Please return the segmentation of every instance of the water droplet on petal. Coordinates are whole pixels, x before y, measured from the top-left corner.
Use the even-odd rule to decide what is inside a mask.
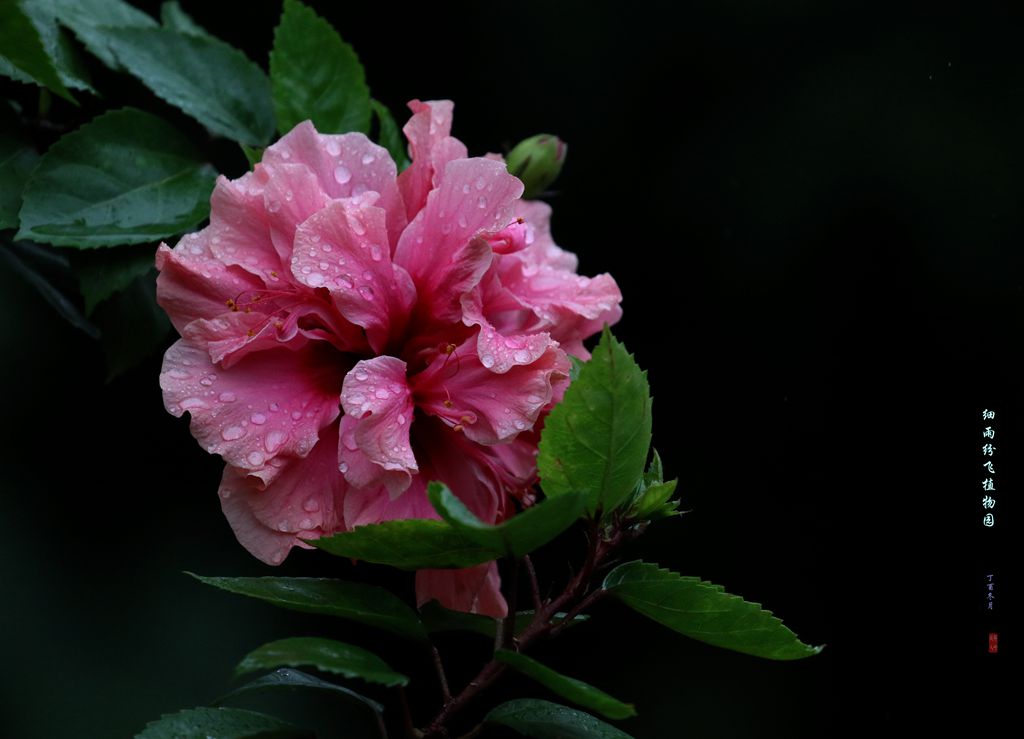
[[[465,216],[464,215],[460,215],[457,222],[458,222],[459,227],[464,228],[467,226],[467,220]]]
[[[368,373],[361,369],[355,372],[356,379],[360,381],[364,381],[368,379]]]
[[[207,406],[206,402],[200,398],[196,397],[190,397],[181,401],[180,406],[184,410],[188,410],[190,411],[196,409],[206,408]]]
[[[526,350],[521,349],[514,352],[513,357],[516,362],[521,363],[525,363],[529,361],[530,355]]]
[[[371,246],[371,258],[375,261],[380,261],[382,258],[382,249],[377,245],[375,244]]]
[[[372,300],[374,296],[374,291],[372,287],[368,285],[361,285],[358,290],[359,294],[366,300]]]
[[[406,421],[406,419],[404,415],[403,414],[399,414],[396,419],[397,423],[400,425],[404,425]]]
[[[299,524],[299,530],[307,530],[313,528],[314,524],[313,520],[309,518],[304,518],[306,519],[301,520]]]
[[[338,165],[334,171],[334,177],[339,184],[345,184],[349,182],[352,176],[350,170],[343,165]]]
[[[338,470],[343,474],[347,473],[349,466],[346,462],[342,461],[339,465]]]
[[[308,512],[313,513],[319,511],[320,505],[318,501],[314,498],[310,498],[305,501],[303,505],[303,509]]]
[[[527,424],[521,419],[517,419],[514,423],[515,427],[519,430],[523,430],[527,428]]]
[[[495,360],[493,356],[489,354],[485,354],[480,357],[480,360],[484,367],[489,368],[495,364]]]
[[[366,154],[362,157],[361,161],[363,165],[369,165],[375,160],[375,156],[371,154]]]
[[[475,186],[477,190],[482,190],[485,186],[486,182],[482,175],[475,180]]]
[[[228,403],[236,401],[236,394],[230,391],[226,391],[219,394],[218,398],[221,402]]]
[[[262,465],[265,460],[265,456],[262,452],[256,451],[251,451],[247,456],[247,462],[251,465],[255,467]]]
[[[250,419],[253,424],[258,425],[263,425],[267,419],[265,415],[261,413],[253,413]]]
[[[267,204],[267,210],[271,213],[275,213],[281,210],[281,203],[276,200],[270,200]]]
[[[467,183],[463,185],[462,190],[463,194],[468,194],[470,191],[470,185]]]
[[[281,448],[286,440],[286,435],[284,432],[275,429],[270,431],[267,435],[264,441],[264,445],[267,451],[272,454]]]
[[[221,433],[222,438],[226,441],[231,441],[236,440],[245,435],[245,429],[239,426],[230,426],[223,429]]]
[[[380,388],[375,391],[375,397],[383,400],[390,398],[390,394],[385,388]]]
[[[294,197],[294,195],[293,191],[289,189],[285,193],[285,199],[288,201],[292,201]]]
[[[297,420],[301,419],[303,414],[301,410],[296,410],[291,413],[291,416],[293,420]]]
[[[179,379],[186,379],[190,377],[190,373],[186,371],[179,368],[174,368],[168,371],[168,375],[174,378]]]
[[[478,207],[482,209],[487,207],[488,201],[485,196],[479,196],[477,203]]]
[[[324,275],[318,272],[314,272],[308,275],[307,280],[308,284],[314,287],[318,287],[323,285],[325,281]]]
[[[328,153],[332,156],[338,156],[340,153],[340,146],[337,140],[333,138],[329,138],[326,143],[326,149]]]

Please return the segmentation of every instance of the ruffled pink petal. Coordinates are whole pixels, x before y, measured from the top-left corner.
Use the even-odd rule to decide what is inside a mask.
[[[274,164],[269,163],[259,165],[269,177],[264,190],[264,199],[271,239],[283,266],[291,263],[295,233],[298,225],[325,206],[330,199],[321,187],[318,179],[310,168],[302,164]]]
[[[219,315],[226,309],[228,302],[243,292],[262,288],[263,284],[258,278],[239,268],[225,265],[212,254],[209,247],[209,228],[202,231],[182,236],[172,251],[165,243],[160,245],[156,254],[156,266],[160,273],[157,279],[157,302],[167,313],[179,333],[193,320]]]
[[[540,356],[528,364],[515,364],[499,375],[491,368],[497,360],[489,355],[477,356],[477,342],[471,339],[456,349],[450,357],[440,353],[426,369],[412,378],[417,406],[463,432],[473,441],[484,444],[495,444],[511,438],[533,426],[542,410],[552,398],[552,384],[566,381],[569,370],[568,359],[556,342],[548,340],[548,345]]]
[[[341,395],[341,404],[346,414],[339,453],[342,469],[350,483],[359,487],[384,485],[392,497],[396,497],[409,487],[411,477],[420,471],[409,440],[414,408],[411,391],[406,382],[406,362],[393,357],[381,356],[373,359],[360,361],[345,375]],[[354,449],[346,436],[350,428]]]
[[[456,322],[462,319],[460,299],[476,285],[490,264],[492,253],[486,237],[501,231],[509,225],[514,202],[522,194],[523,186],[518,179],[509,175],[502,164],[484,159],[457,159],[447,164],[439,186],[430,192],[425,207],[403,232],[394,259],[408,271],[416,286],[418,295],[417,314],[446,322]]]
[[[190,412],[192,434],[208,452],[221,455],[228,464],[267,483],[278,475],[280,469],[272,463],[279,456],[305,457],[317,442],[320,431],[338,416],[339,381],[345,366],[333,348],[317,343],[296,352],[286,348],[273,349],[249,356],[228,370],[215,366],[204,349],[179,340],[165,354],[160,380],[166,409],[175,416]]]
[[[421,606],[434,599],[448,609],[490,616],[494,618],[504,618],[508,611],[507,604],[500,590],[500,578],[495,561],[469,568],[453,570],[436,569],[421,570],[416,573],[416,583],[417,605]]]
[[[278,458],[283,464],[279,475],[264,489],[260,481],[231,466],[225,468],[219,492],[222,509],[240,543],[255,556],[267,564],[276,565],[282,563],[292,546],[311,547],[304,540],[333,534],[345,528],[341,516],[346,484],[336,465],[336,431],[333,425],[324,429],[320,440],[306,458],[286,457]]]
[[[235,180],[229,180],[222,175],[218,177],[211,199],[211,214],[208,228],[210,248],[215,257],[227,265],[234,265],[262,278],[265,283],[270,282],[272,275],[284,272],[281,258],[274,246],[271,236],[264,193],[268,175],[262,165],[257,165],[256,169]]]
[[[508,446],[516,442],[489,447],[474,442],[436,418],[420,416],[413,431],[413,444],[421,464],[421,478],[441,481],[458,497],[477,518],[487,523],[496,523],[505,517],[504,497],[507,492],[515,487],[516,479],[502,467],[500,458],[492,453],[493,448]]]
[[[373,194],[363,197],[332,201],[329,205],[306,220],[297,230],[291,270],[297,280],[307,286],[328,291],[337,309],[348,321],[365,328],[371,347],[378,353],[385,349],[391,337],[399,335],[405,327],[412,306],[416,299],[415,289],[405,270],[392,264],[385,225],[385,212],[372,204]]]
[[[413,479],[409,487],[396,498],[392,498],[385,487],[349,488],[344,501],[344,519],[346,527],[350,529],[363,525],[379,523],[383,521],[414,518],[423,519],[440,519],[426,495],[426,482],[422,474]]]
[[[407,104],[414,114],[402,129],[409,143],[411,165],[397,177],[405,205],[407,218],[411,221],[424,206],[429,192],[438,185],[438,179],[448,161],[467,157],[468,153],[464,144],[450,135],[454,103],[448,100],[422,102],[414,99]]]
[[[576,272],[578,268],[578,259],[576,255],[557,246],[552,237],[550,224],[552,209],[548,203],[538,200],[521,200],[516,202],[514,212],[515,216],[522,219],[528,227],[526,245],[530,246],[543,255],[543,261],[553,268]]]
[[[308,167],[315,175],[322,190],[332,199],[358,196],[371,191],[379,194],[377,205],[385,210],[389,245],[393,246],[407,223],[403,201],[396,179],[397,168],[386,149],[375,144],[360,132],[337,135],[319,134],[310,121],[304,121],[264,151],[263,161],[270,164],[300,163]]]

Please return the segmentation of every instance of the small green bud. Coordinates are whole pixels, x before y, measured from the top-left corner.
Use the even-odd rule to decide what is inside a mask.
[[[523,181],[525,188],[523,197],[528,199],[537,197],[553,183],[561,171],[567,152],[567,145],[556,136],[549,134],[539,134],[522,141],[513,148],[506,158],[508,171]]]

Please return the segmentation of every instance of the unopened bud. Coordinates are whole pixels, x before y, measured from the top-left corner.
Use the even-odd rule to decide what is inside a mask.
[[[528,199],[537,197],[553,183],[561,171],[567,152],[567,145],[556,136],[549,134],[539,134],[522,141],[514,147],[507,157],[508,171],[522,181],[525,187],[523,197]]]

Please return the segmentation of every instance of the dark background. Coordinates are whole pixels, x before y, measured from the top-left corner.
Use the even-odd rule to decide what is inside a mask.
[[[640,715],[622,726],[637,737],[824,737],[859,728],[878,736],[966,717],[975,733],[999,736],[1003,671],[1016,653],[1016,573],[1008,566],[1023,469],[1024,411],[1021,397],[1024,75],[1019,43],[1024,17],[971,4],[953,11],[846,9],[845,4],[710,2],[672,4],[449,3],[396,9],[383,3],[312,3],[359,52],[373,92],[403,120],[409,98],[455,100],[455,132],[477,156],[541,131],[560,134],[571,146],[555,205],[555,240],[581,256],[581,273],[613,272],[624,293],[625,317],[615,331],[648,370],[655,399],[655,440],[691,514],[654,526],[632,553],[684,573],[702,576],[773,610],[808,643],[829,645],[819,657],[792,663],[763,661],[690,642],[610,605],[540,654],[548,662],[637,704]],[[236,660],[259,643],[288,635],[326,633],[353,640],[351,627],[210,591],[180,573],[267,574],[234,540],[215,498],[220,467],[161,406],[158,357],[107,385],[99,346],[60,320],[17,275],[1,273],[3,514],[0,518],[0,627],[4,648],[0,719],[10,737],[125,737],[163,712],[208,702],[227,690]],[[265,65],[279,3],[185,3],[198,22]],[[129,102],[163,113],[200,138],[203,131],[126,80],[94,70],[107,99],[76,111],[59,101],[53,115],[83,121],[107,105]],[[981,409],[996,410],[997,526],[981,528]],[[381,573],[296,550],[280,572],[374,578]],[[425,660],[368,631],[374,649],[427,681]],[[456,683],[488,645],[447,640]],[[247,166],[233,145],[206,143],[212,162],[231,177]],[[538,557],[542,578],[561,579],[572,543]],[[996,573],[997,612],[983,612],[985,574]],[[1000,655],[986,655],[987,632],[1000,631]],[[389,575],[394,586],[411,595],[411,579]]]

